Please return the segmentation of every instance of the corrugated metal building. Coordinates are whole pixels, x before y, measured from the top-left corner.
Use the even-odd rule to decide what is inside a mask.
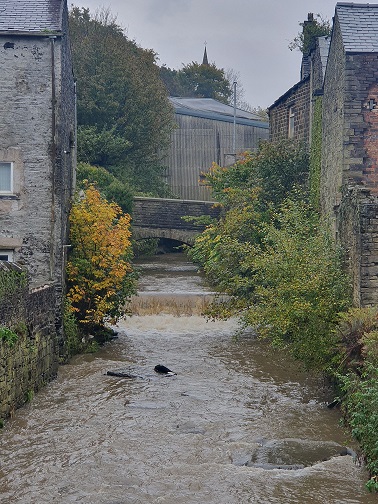
[[[236,156],[248,150],[256,149],[260,140],[269,139],[269,126],[267,122],[262,121],[258,115],[238,109],[236,111],[234,129],[234,108],[210,98],[181,98],[171,97],[170,100],[175,110],[175,116],[177,127],[172,134],[172,143],[166,164],[168,167],[167,180],[175,195],[183,199],[190,199],[207,201],[211,199],[209,189],[201,181],[201,174],[208,171],[214,161],[222,166],[227,166],[235,162]],[[234,130],[235,132],[235,150],[234,147]]]

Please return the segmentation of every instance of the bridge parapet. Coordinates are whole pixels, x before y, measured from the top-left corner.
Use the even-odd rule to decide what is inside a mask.
[[[204,229],[204,226],[197,223],[189,222],[185,221],[182,217],[189,216],[199,217],[204,215],[208,215],[214,218],[219,218],[220,212],[220,208],[216,206],[211,202],[192,200],[187,200],[159,198],[134,197],[133,222],[133,235],[135,239],[154,237],[168,238],[192,244],[196,235]]]

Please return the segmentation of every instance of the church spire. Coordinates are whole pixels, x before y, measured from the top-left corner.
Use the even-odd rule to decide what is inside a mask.
[[[202,65],[206,65],[207,66],[209,65],[208,61],[207,52],[206,46],[206,42],[205,41],[205,46],[203,58]]]

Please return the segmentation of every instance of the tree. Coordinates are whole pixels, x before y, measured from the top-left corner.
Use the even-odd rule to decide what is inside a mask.
[[[79,160],[103,166],[123,181],[131,184],[136,191],[153,193],[158,196],[160,191],[164,193],[162,174],[161,158],[169,144],[171,131],[173,127],[173,110],[167,98],[165,88],[160,78],[155,52],[143,49],[125,36],[121,28],[107,10],[100,11],[95,16],[91,16],[89,9],[73,7],[70,13],[70,32],[72,44],[74,70],[77,81],[79,141],[78,152]]]
[[[84,192],[84,197],[74,203],[70,216],[70,237],[72,248],[67,266],[68,286],[68,298],[82,328],[88,333],[108,320],[114,322],[125,311],[125,303],[129,295],[134,292],[134,279],[129,261],[131,257],[130,228],[130,215],[122,213],[120,207],[114,203],[108,203],[93,186],[89,186]]]
[[[296,141],[284,140],[277,142],[261,142],[256,152],[247,152],[241,160],[227,168],[219,167],[215,163],[206,175],[207,182],[211,185],[214,197],[220,201],[229,200],[228,193],[230,189],[247,189],[259,187],[261,193],[259,198],[261,202],[279,204],[290,194],[294,187],[305,187],[308,181],[309,165],[308,154],[304,146],[298,145]]]
[[[89,183],[98,189],[99,192],[104,196],[107,201],[116,203],[119,205],[123,212],[132,213],[133,197],[133,191],[129,184],[123,182],[110,173],[104,168],[100,166],[94,166],[87,163],[79,162],[77,168],[77,184],[79,188],[84,190]]]
[[[257,152],[250,154],[231,167],[223,168],[215,165],[206,178],[212,186],[214,197],[223,205],[223,212],[220,220],[209,225],[196,240],[193,248],[189,250],[190,257],[203,267],[208,279],[222,292],[229,296],[225,302],[218,302],[212,305],[208,315],[217,318],[239,316],[243,324],[259,329],[260,336],[268,337],[273,343],[281,346],[288,345],[291,352],[308,366],[325,370],[337,353],[338,340],[332,333],[338,320],[338,313],[349,306],[349,283],[342,270],[340,254],[322,223],[319,214],[307,204],[307,192],[294,188],[299,187],[306,188],[308,169],[308,158],[304,150],[288,141],[277,143],[263,143]]]
[[[331,27],[330,23],[327,19],[323,19],[320,14],[317,14],[315,20],[313,14],[309,14],[308,20],[298,24],[303,28],[289,45],[289,50],[299,50],[306,56],[315,48],[316,38],[323,36],[330,35],[331,31]]]
[[[192,93],[187,84],[180,76],[180,71],[167,67],[164,65],[160,67],[160,76],[166,88],[168,96],[179,97],[183,97],[190,96]]]
[[[192,63],[184,66],[179,72],[179,77],[192,91],[193,96],[196,97],[212,98],[227,104],[232,94],[232,90],[230,82],[226,78],[225,73],[223,69],[218,69],[214,63],[205,65],[193,61]]]
[[[212,98],[228,104],[232,95],[232,85],[228,79],[223,69],[217,68],[215,64],[200,64],[196,62],[191,63],[183,66],[183,68],[177,71],[163,66],[160,70],[160,74],[169,94],[175,96],[205,98]]]

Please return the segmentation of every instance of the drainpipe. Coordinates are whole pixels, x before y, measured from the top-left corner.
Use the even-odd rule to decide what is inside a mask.
[[[52,187],[51,204],[50,238],[50,254],[49,267],[50,281],[54,281],[54,272],[55,246],[54,248],[55,240],[55,186],[56,164],[56,86],[55,63],[55,42],[56,36],[50,36],[51,59],[51,131],[51,148],[50,150],[52,167],[51,180]]]
[[[73,153],[73,157],[71,157],[72,163],[72,168],[73,174],[72,172],[71,187],[71,199],[74,195],[76,185],[76,181],[77,159],[77,84],[78,83],[74,82],[74,146],[72,146]]]
[[[234,92],[233,101],[234,108],[233,121],[233,152],[235,160],[236,163],[236,93],[237,81],[233,82],[233,94]]]

